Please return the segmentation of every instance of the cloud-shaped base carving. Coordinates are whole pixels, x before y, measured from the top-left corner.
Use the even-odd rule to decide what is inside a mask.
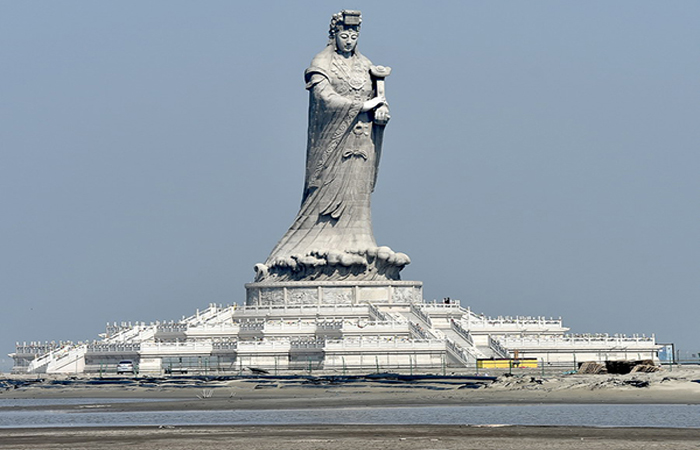
[[[256,264],[254,268],[256,273],[255,282],[305,281],[384,280],[400,280],[399,272],[410,263],[410,258],[405,253],[395,252],[387,246],[356,250],[315,250],[303,255],[293,255],[289,257],[277,258],[268,264]]]

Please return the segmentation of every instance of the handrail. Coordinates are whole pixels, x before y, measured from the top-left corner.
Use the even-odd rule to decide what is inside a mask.
[[[18,341],[15,346],[15,354],[37,354],[42,355],[56,349],[60,348],[66,344],[73,345],[73,342],[65,342],[61,341],[59,342],[46,342],[42,343],[38,342],[31,342],[28,344],[24,341],[21,345]]]
[[[332,348],[384,348],[388,349],[393,348],[414,348],[419,347],[440,348],[445,349],[445,340],[441,339],[406,339],[402,338],[382,339],[368,340],[370,339],[354,339],[347,338],[336,340],[326,340],[325,350],[327,351]]]
[[[432,322],[428,314],[425,313],[421,308],[416,306],[415,304],[411,304],[410,306],[410,310],[411,312],[422,320],[431,328],[433,327]]]
[[[332,311],[340,311],[345,312],[350,311],[363,312],[367,310],[367,304],[360,305],[344,304],[334,304],[332,305],[245,305],[240,308],[241,313],[251,312],[254,313],[266,312],[270,313],[295,311],[298,310],[304,312],[310,313]]]
[[[489,348],[501,358],[505,358],[509,357],[509,352],[498,340],[493,338],[489,334],[488,338]]]
[[[472,346],[474,346],[474,342],[472,337],[468,330],[464,329],[457,321],[451,319],[450,323],[451,329],[463,339],[467,342]]]
[[[415,322],[409,321],[409,330],[412,335],[415,335],[419,336],[424,339],[429,339],[433,338],[433,335],[427,330],[422,327],[417,323]]]
[[[655,336],[644,336],[634,335],[630,336],[622,335],[602,335],[592,334],[588,335],[582,334],[573,335],[569,334],[558,336],[541,336],[537,337],[529,336],[501,336],[500,340],[507,343],[511,347],[516,344],[523,344],[527,343],[538,344],[565,344],[569,345],[584,344],[629,344],[633,343],[650,344],[655,344]]]
[[[172,323],[162,323],[156,326],[157,332],[174,333],[181,333],[187,331],[188,327],[188,323],[178,322]],[[206,325],[205,323],[200,325]]]
[[[30,373],[45,365],[48,367],[52,364],[68,357],[75,353],[86,353],[88,344],[79,342],[75,344],[66,345],[34,359],[29,364],[27,370]]]
[[[375,316],[376,320],[379,321],[389,321],[390,319],[386,314],[379,310],[380,309],[373,304],[368,302],[368,307],[370,314],[370,316]]]
[[[563,323],[561,318],[547,318],[543,316],[534,317],[532,316],[518,316],[514,317],[508,316],[501,316],[493,317],[475,314],[468,308],[467,308],[462,320],[467,322],[467,328],[471,329],[477,327],[502,327],[508,325],[522,327],[527,326],[552,327],[563,328]]]
[[[238,322],[238,326],[240,327],[240,331],[262,331],[265,326],[265,320],[246,320]]]
[[[290,343],[291,348],[298,349],[322,349],[325,345],[326,340],[322,339],[311,339],[309,340],[292,340]]]
[[[28,371],[32,371],[44,365],[47,365],[54,361],[58,359],[63,355],[71,351],[71,349],[75,348],[75,344],[71,343],[55,349],[47,353],[37,357],[29,363],[29,367]]]
[[[450,338],[446,338],[446,346],[448,350],[452,350],[452,353],[467,367],[470,362],[469,357],[470,355],[474,361],[478,358],[468,350],[459,345]]]
[[[461,301],[458,299],[446,299],[442,301],[434,300],[430,301],[426,301],[422,303],[424,306],[433,307],[456,308],[461,309]]]
[[[133,352],[139,352],[141,345],[140,343],[112,343],[94,342],[87,345],[87,351],[90,353]]]

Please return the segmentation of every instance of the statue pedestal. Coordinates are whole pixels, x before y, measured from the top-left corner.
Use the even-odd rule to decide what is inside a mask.
[[[246,306],[267,306],[278,305],[282,306],[303,305],[350,305],[368,302],[391,303],[423,303],[422,290],[422,282],[416,281],[315,281],[279,282],[258,282],[246,284]]]

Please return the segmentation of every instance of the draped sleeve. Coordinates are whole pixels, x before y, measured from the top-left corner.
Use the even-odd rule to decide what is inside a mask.
[[[364,101],[347,98],[336,92],[331,83],[330,69],[333,51],[330,46],[315,57],[311,65],[305,72],[306,88],[310,91],[309,108],[309,120],[307,144],[307,160],[304,192],[302,202],[323,182],[327,183],[332,181],[336,163],[340,158],[332,158],[339,150],[340,143],[347,135],[360,112]]]

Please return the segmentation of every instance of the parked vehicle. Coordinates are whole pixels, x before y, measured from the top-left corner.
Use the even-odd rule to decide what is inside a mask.
[[[134,374],[136,373],[135,368],[135,367],[132,361],[128,360],[122,360],[124,361],[120,361],[117,365],[117,374],[129,373]]]

